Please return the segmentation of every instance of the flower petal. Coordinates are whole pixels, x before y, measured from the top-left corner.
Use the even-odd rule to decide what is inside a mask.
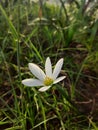
[[[55,80],[53,84],[55,84],[59,82],[65,78],[66,78],[66,76],[62,76],[60,77]]]
[[[46,59],[45,66],[45,71],[47,76],[50,77],[52,76],[52,67],[50,58],[49,57]]]
[[[40,67],[33,63],[29,63],[28,65],[30,70],[32,73],[33,74],[39,79],[43,81],[45,77],[45,73],[40,69]]]
[[[31,79],[26,79],[22,80],[22,84],[23,84],[30,87],[37,86],[42,86],[43,84],[40,80],[29,78]]]
[[[56,63],[53,73],[53,78],[56,79],[60,72],[63,64],[63,58],[62,58]]]
[[[41,92],[47,91],[51,86],[44,86],[46,87],[42,87],[38,90]]]

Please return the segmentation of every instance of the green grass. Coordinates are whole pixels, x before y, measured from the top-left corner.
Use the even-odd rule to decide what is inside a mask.
[[[56,6],[44,4],[39,11],[39,9],[39,4],[30,4],[29,1],[25,5],[18,0],[16,3],[10,2],[5,6],[0,4],[0,130],[41,130],[98,130],[98,117],[96,120],[96,116],[98,113],[98,108],[95,108],[97,103],[96,98],[95,101],[94,108],[92,107],[89,111],[83,112],[81,109],[85,110],[88,104],[82,108],[81,102],[88,102],[90,97],[87,95],[87,99],[84,94],[89,92],[89,88],[93,88],[94,92],[98,91],[97,87],[98,81],[98,43],[98,21],[95,16],[97,9],[97,4],[94,5],[91,10],[83,13],[83,7],[85,6],[83,2],[74,2],[67,7],[62,4],[61,6]],[[32,62],[38,64],[43,70],[46,58],[46,57],[50,57],[52,61],[53,67],[60,58],[64,58],[64,64],[60,75],[65,75],[68,77],[66,79],[58,84],[54,85],[51,89],[43,93],[38,91],[38,87],[34,87],[30,88],[26,86],[22,85],[21,81],[26,78],[33,77],[28,68],[28,63]],[[40,12],[42,9],[42,17],[41,15]],[[81,90],[86,93],[83,94]],[[92,10],[94,11],[92,16]]]

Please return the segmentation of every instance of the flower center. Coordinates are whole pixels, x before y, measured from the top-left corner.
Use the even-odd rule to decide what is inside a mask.
[[[49,77],[46,77],[44,81],[44,85],[49,86],[53,83],[53,79]]]

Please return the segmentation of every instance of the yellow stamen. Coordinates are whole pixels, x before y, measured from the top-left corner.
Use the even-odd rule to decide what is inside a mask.
[[[53,79],[49,77],[46,77],[44,81],[44,85],[48,86],[52,85],[53,81]]]

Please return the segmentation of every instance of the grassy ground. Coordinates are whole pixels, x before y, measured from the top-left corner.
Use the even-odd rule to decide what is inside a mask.
[[[98,64],[98,20],[97,11],[98,5],[95,4],[89,9],[87,4],[82,1],[79,3],[76,1],[66,6],[65,7],[61,0],[61,6],[55,6],[45,4],[42,6],[35,3],[31,4],[29,2],[25,3],[18,1],[16,3],[10,2],[5,4],[1,2],[0,9],[0,130],[63,130],[98,130]],[[50,57],[52,61],[53,67],[60,58],[64,58],[64,64],[60,75],[66,75],[67,77],[60,83],[55,85],[47,91],[43,93],[39,92],[38,89],[40,87],[34,87],[30,88],[25,86],[21,83],[22,79],[29,78],[33,76],[30,72],[28,68],[28,63],[32,62],[38,64],[43,70],[46,58],[46,57]]]

